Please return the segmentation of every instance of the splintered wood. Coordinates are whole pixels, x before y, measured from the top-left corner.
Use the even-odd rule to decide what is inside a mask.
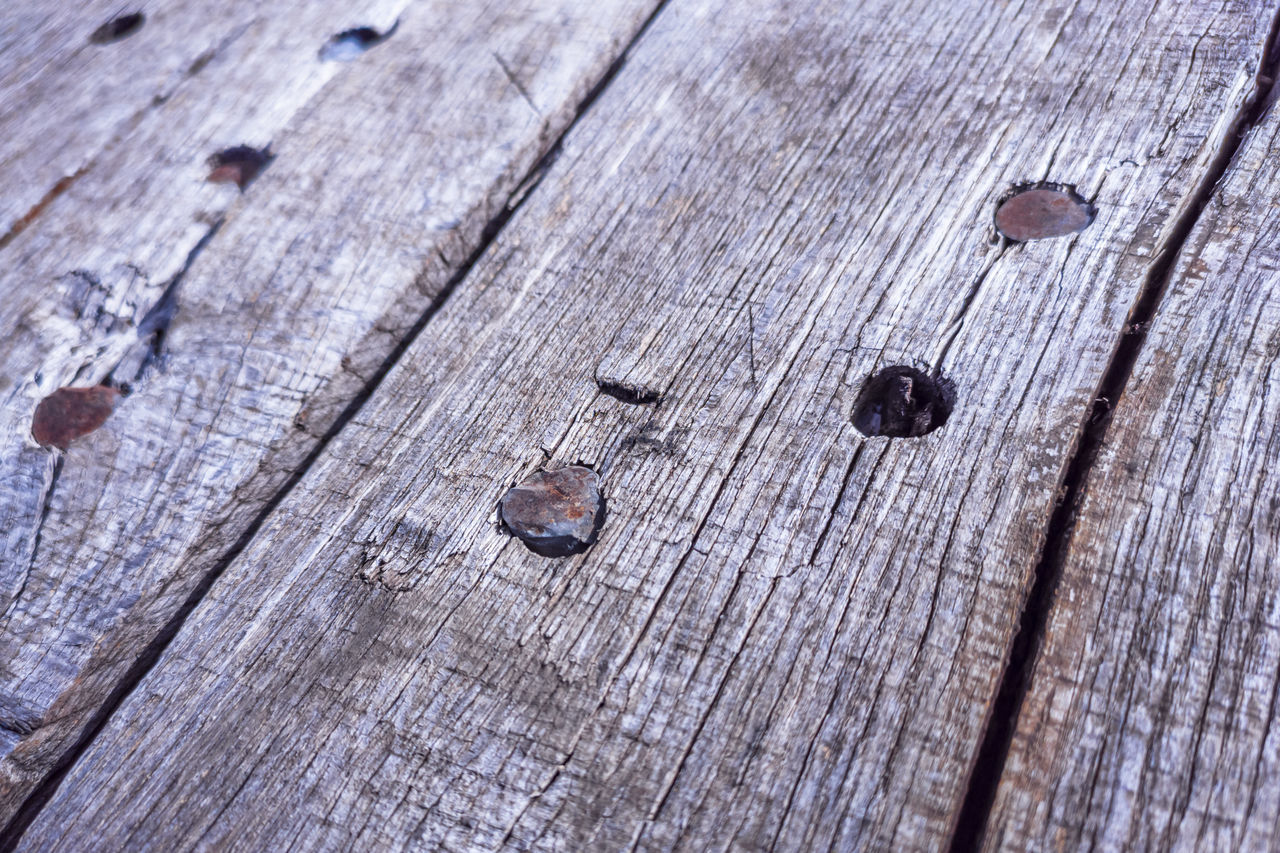
[[[1082,0],[1076,5],[612,0],[479,4],[296,0],[283,9],[209,13],[203,30],[164,30],[180,4],[150,4],[139,27],[99,46],[89,34],[126,10],[98,5],[57,26],[52,2],[31,24],[51,64],[0,41],[0,104],[56,94],[68,121],[100,95],[93,64],[148,37],[166,49],[109,71],[136,79],[87,131],[4,113],[5,151],[25,158],[46,131],[66,149],[1,224],[6,324],[0,523],[0,812],[10,844],[29,849],[934,850],[969,832],[992,849],[1263,848],[1280,843],[1280,760],[1274,727],[1280,635],[1276,333],[1275,119],[1226,163],[1257,87],[1275,11],[1256,1]],[[1075,526],[1048,527],[1134,305],[1175,255],[1169,285],[1084,488]],[[1024,701],[991,720],[1036,570],[1050,548],[1067,549]],[[65,386],[113,396],[111,416],[61,441],[31,435],[36,405]],[[208,183],[214,155],[271,146],[257,178]],[[976,762],[992,723],[1015,732],[999,766]],[[992,803],[958,824],[965,796],[990,781]]]

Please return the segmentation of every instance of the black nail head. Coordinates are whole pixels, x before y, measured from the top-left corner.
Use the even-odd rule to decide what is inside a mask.
[[[211,170],[207,178],[210,183],[235,183],[242,191],[273,158],[268,146],[261,149],[240,145],[217,152],[208,159],[207,164]]]
[[[903,365],[887,367],[869,378],[855,403],[853,421],[854,427],[867,436],[912,437],[922,436],[944,425],[952,411],[956,401],[956,389],[953,381],[941,376],[932,376],[914,367]]]
[[[94,44],[105,45],[125,38],[137,32],[142,26],[145,21],[145,15],[140,12],[135,12],[116,17],[96,29],[90,36],[90,42]]]

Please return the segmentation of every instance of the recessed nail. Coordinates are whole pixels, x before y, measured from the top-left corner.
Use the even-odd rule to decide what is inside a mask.
[[[594,543],[604,520],[604,503],[600,491],[600,478],[593,470],[580,466],[573,466],[551,471],[534,474],[510,490],[499,503],[499,518],[509,532],[523,541],[529,549],[542,556],[559,557],[580,553]]]
[[[242,190],[254,179],[261,170],[272,158],[269,146],[259,149],[244,145],[239,145],[217,152],[208,159],[208,165],[211,170],[206,180],[213,183],[234,183]]]
[[[995,216],[995,226],[1004,237],[1017,242],[1063,236],[1081,231],[1092,223],[1097,212],[1095,207],[1077,193],[1073,186],[1048,183],[1018,186],[998,204]]]
[[[66,387],[57,390],[39,402],[33,416],[32,435],[39,444],[66,450],[71,442],[101,427],[109,417],[120,394],[116,389],[104,386],[74,388]]]
[[[134,12],[116,17],[96,29],[89,37],[91,43],[101,45],[108,44],[125,38],[137,32],[142,26],[145,21],[145,15],[140,12]]]
[[[952,411],[956,401],[956,389],[953,381],[941,376],[932,376],[914,367],[898,365],[883,369],[868,380],[855,402],[853,420],[854,427],[867,436],[912,437],[922,436],[944,425]]]
[[[349,29],[332,36],[319,51],[319,58],[323,61],[350,61],[369,49],[387,39],[395,32],[399,25],[398,19],[385,33],[379,33],[376,29],[366,26]]]

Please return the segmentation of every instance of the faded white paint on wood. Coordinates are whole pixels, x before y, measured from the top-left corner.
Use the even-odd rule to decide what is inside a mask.
[[[351,4],[315,3],[262,11],[259,24],[141,121],[134,133],[99,156],[96,165],[3,249],[7,338],[0,479],[0,615],[0,817],[7,819],[70,746],[130,665],[252,521],[473,252],[485,225],[497,216],[652,10],[652,1],[473,4],[440,3],[367,5],[354,23]],[[105,426],[60,456],[33,443],[31,413],[40,398],[64,383],[91,384],[109,375],[134,387]],[[278,158],[240,198],[234,187],[205,185],[205,156],[226,145],[271,142]],[[163,356],[134,380],[152,345],[137,327],[217,221],[224,221],[177,286],[178,313],[163,339]],[[397,33],[352,64],[320,64],[315,53],[334,30],[359,22],[387,26],[400,15]]]
[[[1250,91],[1270,16],[1262,3],[1082,2],[1069,6],[869,3],[765,4],[672,0],[516,218],[364,406],[213,587],[159,663],[122,705],[30,829],[29,844],[70,850],[102,838],[119,845],[491,849],[902,849],[942,847],[952,825],[1072,444],[1147,269]],[[570,560],[540,559],[496,529],[493,509],[508,486],[536,468],[581,461],[602,473],[610,516],[594,549]],[[882,364],[930,359],[943,352],[961,401],[947,427],[921,440],[864,439],[848,424],[862,378]],[[1095,225],[1073,238],[1006,248],[987,242],[993,203],[1011,183],[1042,177],[1077,184],[1101,209]],[[632,407],[597,392],[597,377],[662,392],[661,406]],[[120,418],[130,435],[152,429],[133,406]]]
[[[1029,694],[1026,698],[987,839],[992,849],[1264,850],[1280,848],[1280,728],[1275,724],[1280,675],[1280,375],[1280,226],[1274,213],[1280,194],[1280,118],[1273,112],[1249,138],[1192,233],[1092,473]]]

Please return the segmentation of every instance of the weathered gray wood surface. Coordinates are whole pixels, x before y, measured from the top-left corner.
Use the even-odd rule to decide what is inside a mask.
[[[303,101],[335,70],[315,62],[317,42],[357,21],[388,26],[408,0],[361,0],[345,4],[297,0],[268,10],[252,0],[151,0],[132,8],[112,0],[67,3],[62,0],[19,0],[0,10],[0,171],[0,245],[40,215],[46,205],[92,171],[121,166],[98,158],[126,143],[132,143],[128,171],[135,182],[148,176],[144,164],[157,158],[145,145],[197,143],[190,128],[157,140],[139,126],[151,122],[169,99],[195,89],[194,97],[221,95],[221,103],[199,118],[228,127],[251,122],[255,113],[271,122],[292,111],[276,101]],[[145,11],[145,24],[133,35],[112,44],[94,44],[88,39],[101,24],[134,9]],[[267,48],[274,59],[268,67],[259,58]],[[109,206],[99,205],[98,216],[109,215]],[[163,113],[171,121],[176,115],[171,108]]]
[[[1275,724],[1280,674],[1280,376],[1280,226],[1275,213],[1280,194],[1280,117],[1273,111],[1245,145],[1192,232],[1092,475],[1029,694],[1024,705],[990,829],[989,847],[1011,850],[1052,849],[1275,850],[1280,845],[1280,732]]]
[[[1068,460],[1133,302],[1251,94],[1272,11],[1259,3],[1081,2],[1069,7],[881,3],[761,5],[671,0],[525,205],[364,405],[213,586],[159,662],[113,714],[27,832],[30,847],[339,846],[759,849],[939,848],[950,835]],[[538,467],[583,461],[603,473],[610,513],[599,543],[584,556],[555,562],[535,556],[496,530],[492,510],[508,485]],[[919,440],[863,439],[848,422],[860,381],[879,364],[938,359],[962,391],[947,427]],[[1010,184],[1039,177],[1074,183],[1100,207],[1098,221],[1075,238],[1010,247],[987,242],[992,205]],[[142,405],[156,383],[144,385],[93,441],[154,441],[173,407]],[[597,392],[597,377],[662,392],[660,407],[632,407]],[[247,324],[217,306],[196,317],[230,339]],[[251,191],[286,193],[279,163]],[[269,493],[260,474],[234,503]],[[143,611],[155,620],[173,603],[159,595]],[[262,217],[239,240],[281,225]],[[176,324],[170,361],[187,350]]]
[[[517,199],[525,180],[653,9],[652,2],[475,4],[464,9],[444,0],[414,5],[316,3],[275,6],[164,103],[145,114],[131,134],[94,156],[96,165],[0,250],[4,281],[5,362],[0,515],[4,549],[0,569],[0,819],[6,820],[80,737],[136,659],[235,543],[476,250],[484,228]],[[106,425],[60,455],[34,444],[29,427],[35,402],[63,384],[93,384],[107,377],[135,386]],[[240,199],[234,186],[205,184],[207,155],[230,144],[271,142],[278,157]],[[335,30],[366,22],[386,28],[400,15],[396,35],[351,64],[320,63],[316,53]],[[177,307],[158,358],[142,318],[175,294]],[[153,19],[135,38],[164,23]]]

